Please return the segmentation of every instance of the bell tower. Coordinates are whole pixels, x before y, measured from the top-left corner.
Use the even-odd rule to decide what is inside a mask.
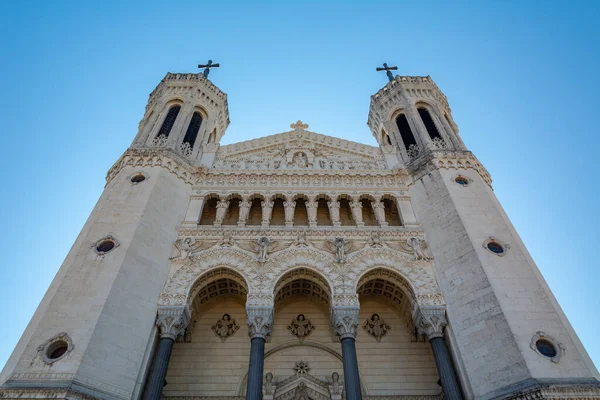
[[[550,385],[565,393],[580,384],[597,384],[598,372],[550,290],[494,193],[490,175],[475,156],[468,150],[460,137],[446,97],[430,77],[392,76],[388,71],[389,83],[371,97],[368,125],[380,145],[388,163],[406,170],[411,178],[408,193],[418,221],[424,230],[426,239],[433,256],[434,270],[446,303],[448,326],[444,336],[453,349],[454,362],[459,373],[463,393],[466,398],[516,398]]]
[[[131,147],[135,149],[149,148],[156,149],[169,149],[193,165],[198,166],[202,165],[211,166],[221,139],[230,122],[226,95],[203,74],[196,74],[168,73],[150,95],[144,116],[139,125],[138,133],[135,138]]]

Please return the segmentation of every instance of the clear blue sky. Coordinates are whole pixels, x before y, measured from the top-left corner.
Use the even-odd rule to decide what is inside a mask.
[[[465,143],[492,173],[495,191],[596,365],[600,365],[600,313],[598,244],[598,94],[600,90],[599,3],[592,1],[384,2],[272,2],[266,3],[203,1],[90,2],[86,1],[5,1],[0,4],[1,134],[5,154],[0,160],[4,175],[0,200],[1,242],[5,244],[0,271],[3,337],[0,347],[0,367],[6,361],[102,191],[106,172],[133,140],[149,94],[166,72],[195,72],[197,63],[211,59],[223,65],[209,76],[229,97],[231,124],[223,140],[225,144],[286,131],[297,118],[309,123],[312,131],[375,145],[366,123],[370,96],[386,83],[385,74],[374,71],[383,61],[398,66],[400,75],[431,75],[448,98]]]

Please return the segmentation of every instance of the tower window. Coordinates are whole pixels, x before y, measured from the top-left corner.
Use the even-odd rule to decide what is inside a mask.
[[[414,136],[407,119],[404,114],[400,114],[396,119],[396,123],[399,130],[404,146],[408,151],[411,145],[417,145],[417,143]]]
[[[429,112],[426,108],[418,108],[418,111],[421,118],[431,139],[437,138],[441,139],[441,136]]]
[[[543,355],[550,358],[554,357],[557,355],[557,351],[555,347],[550,341],[543,339],[539,339],[536,343],[536,347],[539,352]]]
[[[183,140],[183,143],[188,143],[193,148],[195,142],[202,122],[202,115],[198,112],[194,112]]]
[[[177,117],[181,107],[180,105],[175,105],[170,108],[164,121],[156,137],[163,135],[162,136],[168,137]]]

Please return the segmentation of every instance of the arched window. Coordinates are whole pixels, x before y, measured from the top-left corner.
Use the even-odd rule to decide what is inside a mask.
[[[170,108],[164,121],[156,137],[163,135],[166,137],[168,137],[177,117],[181,107],[180,105],[175,105]]]
[[[400,133],[403,143],[407,151],[408,151],[411,145],[417,145],[417,143],[414,136],[407,119],[404,114],[400,114],[396,119],[396,123]]]
[[[426,108],[418,108],[418,111],[429,135],[431,139],[437,138],[442,139],[440,134],[429,112]]]
[[[193,148],[202,122],[202,115],[198,112],[194,112],[183,140],[183,143],[189,143],[190,147]]]

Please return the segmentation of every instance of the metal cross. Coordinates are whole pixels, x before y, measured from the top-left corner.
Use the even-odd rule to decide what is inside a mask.
[[[213,65],[212,60],[208,60],[208,63],[206,64],[200,64],[199,63],[198,68],[205,68],[203,72],[203,76],[206,78],[207,78],[210,71],[210,68],[214,67],[218,67],[221,65],[218,63],[214,64]]]
[[[387,63],[383,63],[383,68],[379,67],[376,68],[376,71],[384,71],[385,69],[388,78],[390,82],[394,80],[394,78],[391,72],[389,71],[393,70],[397,70],[398,69],[397,66],[392,67],[388,67]]]

